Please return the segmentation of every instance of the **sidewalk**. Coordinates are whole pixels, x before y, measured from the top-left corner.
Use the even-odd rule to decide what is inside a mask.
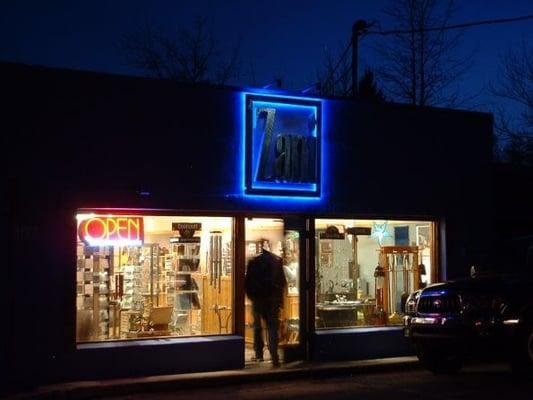
[[[106,380],[73,382],[43,386],[31,392],[19,393],[8,397],[8,399],[24,400],[29,399],[93,399],[106,396],[155,391],[170,391],[176,389],[250,383],[269,380],[276,381],[317,376],[323,377],[338,374],[358,374],[419,367],[417,357],[397,357],[393,358],[340,362],[319,363],[299,361],[285,364],[278,368],[274,368],[268,363],[247,365],[245,369],[222,371],[194,373]]]

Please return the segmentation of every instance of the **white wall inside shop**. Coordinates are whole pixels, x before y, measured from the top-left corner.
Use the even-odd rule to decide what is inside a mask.
[[[269,244],[271,252],[279,256],[283,256],[284,225],[283,220],[262,218],[255,218],[251,219],[246,219],[245,228],[246,235],[245,239],[247,243],[252,242],[258,242],[261,240],[267,240]],[[247,256],[252,254],[247,249],[246,252]]]
[[[354,256],[351,238],[347,236],[342,240],[329,240],[332,245],[332,263],[328,266],[320,266],[317,275],[317,282],[319,286],[319,292],[323,294],[328,293],[339,294],[348,292],[353,286],[353,291],[357,291],[357,282],[349,282],[349,268]],[[360,279],[359,283],[363,298],[369,297],[374,298],[375,284],[374,272],[379,262],[380,246],[376,237],[369,235],[357,235],[357,261]],[[388,221],[386,227],[385,234],[381,242],[383,246],[406,245],[417,246],[417,226],[430,226],[431,222],[421,221]],[[345,229],[352,226],[372,228],[375,221],[381,225],[382,221],[356,220],[320,220],[317,229],[317,235],[324,231],[327,225],[342,225]],[[407,244],[395,244],[395,227],[408,227],[408,233]],[[427,273],[423,280],[430,276],[431,265],[430,248],[428,247],[421,252],[422,260],[417,260],[424,263]],[[323,240],[318,240],[318,251]],[[318,257],[317,263],[320,265],[320,255],[317,251]]]

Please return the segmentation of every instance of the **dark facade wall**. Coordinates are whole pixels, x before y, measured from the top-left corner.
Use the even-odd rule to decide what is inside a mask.
[[[152,208],[296,212],[318,214],[347,214],[361,216],[428,216],[447,219],[448,243],[475,239],[477,231],[490,229],[487,216],[490,211],[490,165],[492,120],[489,115],[448,110],[409,107],[391,104],[377,105],[347,100],[323,100],[324,151],[323,196],[320,201],[269,200],[243,197],[242,192],[242,92],[229,89],[179,86],[171,82],[6,65],[2,65],[11,122],[8,126],[9,174],[23,193],[58,206],[75,207],[147,207]],[[458,263],[459,252],[450,256],[449,273],[453,276]],[[480,245],[471,243],[463,251],[465,257]],[[140,191],[151,192],[151,196],[138,196]]]
[[[497,189],[494,193],[494,207],[495,223],[499,232],[505,237],[520,237],[533,234],[533,167],[499,164],[493,165],[493,175],[494,185]]]
[[[493,202],[494,228],[494,247],[500,250],[499,257],[494,263],[498,269],[517,271],[532,271],[533,265],[533,167],[499,164],[494,164],[493,169],[494,198]]]
[[[82,197],[88,206],[122,206],[124,202],[135,202],[137,190],[151,190],[154,202],[174,208],[234,209],[235,202],[249,209],[273,208],[273,203],[248,201],[241,196],[242,95],[238,90],[178,86],[170,82],[3,65],[9,114],[12,118],[7,131],[11,175],[16,179],[32,177],[48,186],[55,180],[67,183],[58,185],[79,203]],[[325,196],[322,202],[309,202],[305,208],[320,212],[395,213],[444,215],[449,207],[457,212],[457,204],[465,205],[464,194],[474,195],[473,202],[484,194],[489,175],[491,118],[484,114],[435,109],[422,109],[390,104],[376,105],[354,101],[324,100]]]
[[[64,322],[74,320],[75,271],[72,265],[75,255],[75,209],[81,208],[113,207],[220,211],[230,213],[295,213],[315,216],[400,217],[429,218],[442,221],[447,245],[442,262],[449,277],[466,274],[471,262],[485,253],[486,236],[490,234],[490,165],[492,118],[484,114],[386,104],[378,105],[349,100],[323,99],[323,196],[318,200],[273,199],[243,196],[242,160],[243,144],[242,92],[232,88],[190,87],[165,81],[0,64],[0,71],[5,119],[2,123],[4,151],[6,155],[10,213],[10,279],[13,283],[8,302],[18,310],[31,310],[33,329],[17,329],[28,326],[28,314],[15,312],[11,333],[20,348],[22,364],[35,356],[49,360],[73,348],[73,331]],[[22,288],[30,292],[30,296],[22,295]]]

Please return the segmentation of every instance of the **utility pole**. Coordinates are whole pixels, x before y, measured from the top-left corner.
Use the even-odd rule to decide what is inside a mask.
[[[352,48],[352,63],[351,67],[352,71],[352,94],[353,98],[358,97],[358,42],[359,36],[367,30],[368,26],[366,21],[362,20],[357,20],[352,27],[352,36],[351,40]]]

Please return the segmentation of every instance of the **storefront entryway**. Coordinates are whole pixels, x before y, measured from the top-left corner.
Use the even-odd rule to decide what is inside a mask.
[[[265,250],[281,258],[283,266],[283,274],[286,282],[286,286],[283,295],[283,305],[279,317],[279,328],[278,332],[279,342],[278,354],[282,362],[292,361],[299,352],[301,340],[300,335],[300,269],[300,250],[301,246],[299,230],[288,229],[290,225],[286,224],[284,220],[279,218],[250,218],[245,220],[245,262],[247,267],[249,261]],[[271,363],[272,357],[268,349],[268,331],[263,321],[262,328],[262,335],[264,340],[263,361],[255,360],[254,341],[254,324],[252,308],[252,302],[245,296],[245,303],[244,307],[245,313],[244,323],[245,343],[245,364],[249,367],[262,367]]]

